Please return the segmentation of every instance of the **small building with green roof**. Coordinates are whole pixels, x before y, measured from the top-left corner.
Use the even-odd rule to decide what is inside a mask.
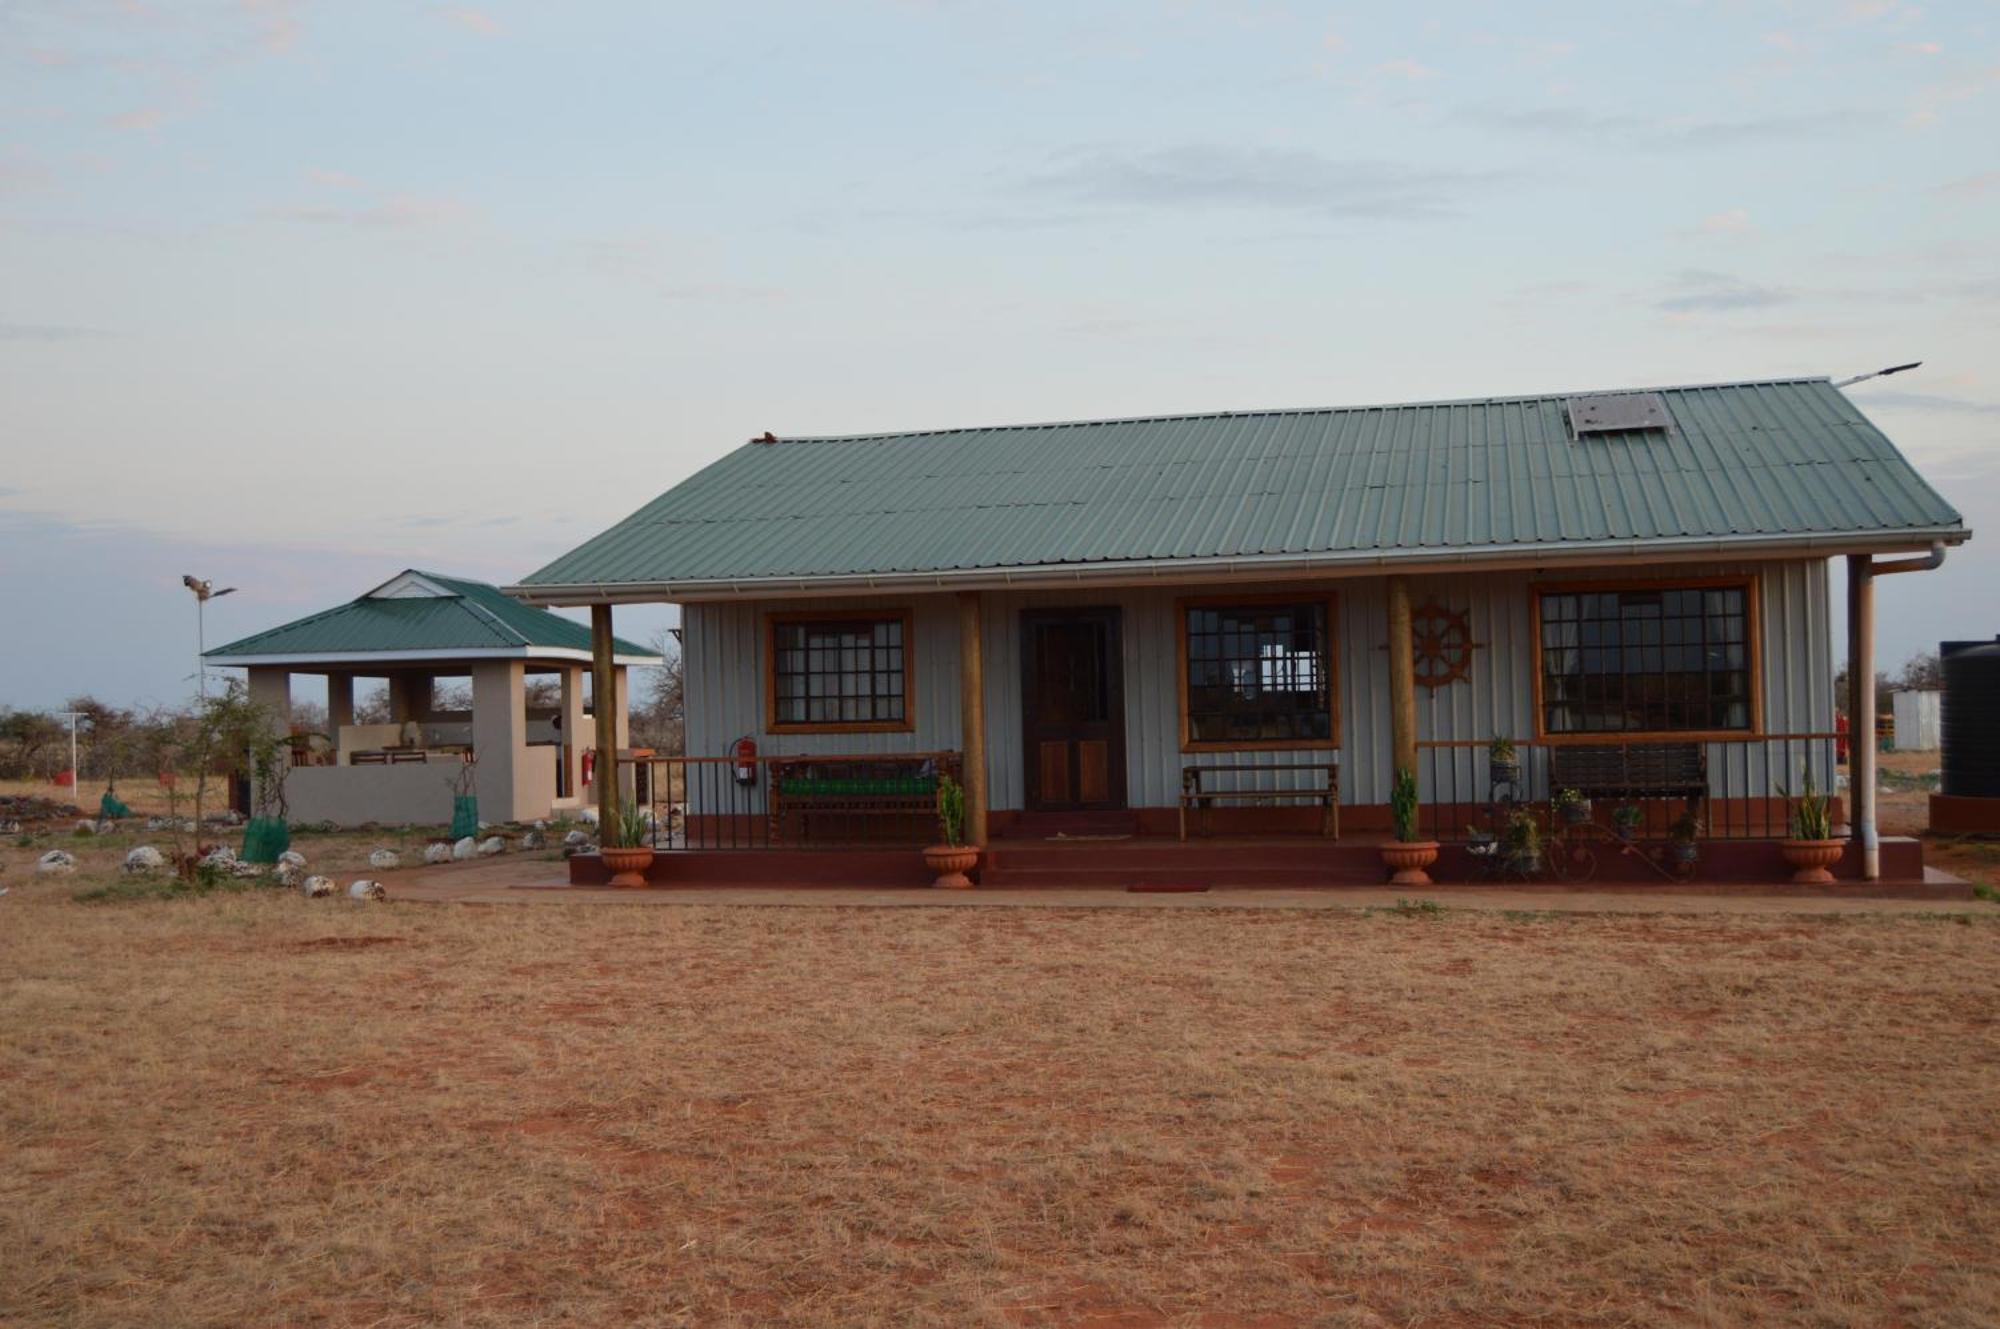
[[[293,768],[285,784],[290,816],[297,823],[441,824],[448,821],[468,763],[482,818],[494,823],[541,819],[583,803],[585,755],[593,746],[585,682],[593,660],[590,628],[518,601],[485,582],[408,569],[349,602],[206,651],[206,664],[246,669],[249,692],[294,733]],[[661,664],[659,654],[628,641],[612,640],[616,744],[629,749],[628,669]],[[301,733],[292,724],[292,681],[295,674],[322,674],[327,680],[327,732]],[[356,679],[382,679],[387,683],[387,715],[359,722],[355,712]],[[469,679],[470,708],[442,693],[439,683]]]

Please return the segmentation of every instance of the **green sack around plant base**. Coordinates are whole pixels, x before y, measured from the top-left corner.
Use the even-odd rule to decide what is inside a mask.
[[[111,820],[133,816],[131,809],[108,790],[100,799],[99,812],[99,820]]]
[[[261,863],[274,863],[289,847],[289,830],[284,820],[270,817],[254,817],[246,823],[240,857],[244,862]]]
[[[478,807],[476,795],[455,795],[453,799],[453,814],[450,829],[450,835],[454,841],[476,835],[478,830]]]

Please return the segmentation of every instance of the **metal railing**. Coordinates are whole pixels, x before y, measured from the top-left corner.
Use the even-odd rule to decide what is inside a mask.
[[[939,776],[959,777],[962,757],[955,751],[902,753],[759,755],[753,758],[656,756],[639,761],[635,773],[639,801],[653,810],[653,847],[659,850],[757,850],[811,847],[918,847],[937,840],[936,790]]]
[[[1592,803],[1584,820],[1607,826],[1616,823],[1633,837],[1658,839],[1672,835],[1686,813],[1694,813],[1698,840],[1777,840],[1788,836],[1793,797],[1803,792],[1808,769],[1816,792],[1841,796],[1835,759],[1836,735],[1831,732],[1689,739],[1684,745],[1701,750],[1697,793],[1578,790]],[[1514,741],[1521,772],[1519,781],[1497,785],[1491,778],[1488,740],[1419,741],[1419,825],[1424,836],[1453,843],[1493,833],[1513,808],[1538,809],[1546,821],[1558,793],[1556,745],[1526,739]],[[1682,745],[1671,739],[1657,738],[1589,745],[1622,753]]]

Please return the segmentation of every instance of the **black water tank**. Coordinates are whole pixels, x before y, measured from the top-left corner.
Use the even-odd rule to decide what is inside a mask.
[[[1946,642],[1939,645],[1944,685],[1941,706],[1941,792],[1951,796],[2000,798],[2000,637],[1991,642]]]

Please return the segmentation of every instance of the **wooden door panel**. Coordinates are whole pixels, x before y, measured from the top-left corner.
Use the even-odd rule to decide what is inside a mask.
[[[1069,775],[1069,744],[1064,741],[1043,741],[1039,746],[1039,768],[1040,776],[1038,790],[1040,801],[1047,803],[1066,804],[1071,801]]]
[[[1078,777],[1077,782],[1077,801],[1083,804],[1102,805],[1111,801],[1110,778],[1109,742],[1104,739],[1081,740],[1076,744]]]

